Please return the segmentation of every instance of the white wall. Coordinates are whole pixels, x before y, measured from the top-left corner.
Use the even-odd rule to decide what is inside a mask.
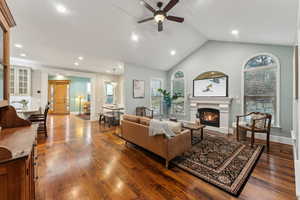
[[[299,67],[300,65],[298,65],[298,86],[296,85],[295,76],[294,77],[294,86],[297,87],[298,87],[298,99],[294,98],[293,107],[293,116],[294,114],[293,123],[293,130],[294,148],[294,160],[295,172],[296,192],[298,199],[300,199],[300,134],[300,124],[299,120],[300,116],[300,105],[299,100],[300,96],[300,72]],[[300,45],[300,29],[298,26],[298,48]],[[297,53],[299,54],[294,56],[298,56],[298,61],[300,61],[300,52]],[[300,15],[299,18],[300,20]],[[295,93],[294,96],[295,98]]]
[[[150,107],[150,80],[153,78],[158,78],[162,80],[163,81],[164,89],[166,86],[167,72],[164,71],[151,69],[140,66],[138,66],[131,64],[125,64],[124,79],[124,89],[125,103],[126,113],[133,114],[135,114],[136,107],[143,106]],[[145,82],[145,98],[140,99],[133,98],[133,80],[144,80]]]
[[[122,92],[122,88],[123,88],[122,84],[123,80],[122,75],[113,75],[98,73],[81,72],[77,71],[63,69],[46,66],[41,65],[33,62],[21,59],[14,59],[14,57],[11,61],[12,65],[28,67],[32,69],[32,95],[29,97],[32,99],[38,99],[35,101],[40,102],[38,105],[43,108],[47,104],[48,100],[48,75],[54,75],[59,74],[67,76],[71,76],[89,78],[91,79],[91,120],[97,120],[97,115],[101,110],[102,105],[105,103],[105,94],[104,81],[113,81],[117,83],[117,104],[124,104],[124,98]],[[37,94],[37,90],[41,90],[41,94]],[[40,97],[40,99],[37,98]]]
[[[276,136],[291,137],[290,133],[292,128],[292,92],[293,84],[292,80],[293,68],[293,48],[289,46],[261,45],[257,44],[239,43],[212,41],[208,41],[194,53],[189,56],[168,72],[168,84],[170,83],[170,79],[173,72],[180,69],[185,73],[187,87],[188,89],[187,94],[192,96],[193,84],[193,80],[199,75],[204,72],[211,71],[221,71],[229,76],[229,96],[234,98],[231,110],[231,125],[235,117],[235,116],[242,113],[241,91],[242,71],[244,63],[253,56],[260,53],[271,53],[279,59],[281,67],[281,72],[280,110],[281,114],[280,119],[280,128],[272,129],[271,135]],[[186,112],[189,117],[189,111],[187,108]]]
[[[96,113],[98,113],[103,109],[101,109],[103,104],[105,104],[105,82],[115,82],[117,83],[116,94],[116,100],[117,98],[116,104],[123,105],[124,105],[123,99],[122,87],[123,89],[122,80],[122,75],[113,75],[103,74],[97,73],[96,76],[95,91],[96,89],[96,103],[95,105]]]

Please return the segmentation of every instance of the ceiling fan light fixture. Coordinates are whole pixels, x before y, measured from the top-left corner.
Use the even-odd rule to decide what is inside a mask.
[[[156,14],[154,18],[156,22],[156,23],[163,22],[165,19],[165,15],[161,14],[157,14],[157,16]]]

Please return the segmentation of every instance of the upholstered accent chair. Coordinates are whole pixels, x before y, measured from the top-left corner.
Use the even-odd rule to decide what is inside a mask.
[[[238,142],[239,140],[239,135],[241,131],[245,132],[247,134],[248,131],[252,132],[251,133],[251,147],[253,147],[255,140],[255,133],[266,133],[267,152],[268,150],[269,152],[270,144],[270,132],[272,120],[272,115],[265,113],[255,112],[251,112],[251,113],[244,115],[237,116],[236,127],[236,135]],[[244,118],[243,123],[241,123],[241,118]]]

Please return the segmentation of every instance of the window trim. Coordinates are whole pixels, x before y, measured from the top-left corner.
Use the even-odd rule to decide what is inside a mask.
[[[267,69],[276,67],[277,68],[276,77],[276,119],[275,124],[271,127],[280,128],[281,123],[280,114],[280,102],[281,94],[280,96],[281,84],[281,79],[280,75],[281,69],[280,61],[276,55],[269,53],[257,53],[249,57],[245,61],[242,66],[241,75],[241,110],[243,114],[245,114],[244,105],[244,72],[246,71],[250,71]],[[258,56],[262,56],[260,55],[264,55],[272,57],[272,60],[273,58],[277,66],[273,66],[259,67],[256,69],[245,69],[245,67],[250,60]]]
[[[161,81],[161,88],[164,88],[164,80],[161,78],[151,77],[150,80],[150,88],[149,86],[150,91],[149,95],[150,99],[150,106],[152,110],[152,89],[151,84],[152,80],[157,80]],[[164,113],[163,112],[163,99],[162,97],[161,103],[160,114]]]
[[[173,81],[175,77],[175,74],[180,71],[184,74],[184,77],[180,79],[182,79],[184,80],[184,112],[182,113],[178,113],[175,115],[184,116],[186,113],[186,103],[188,98],[187,97],[187,85],[186,74],[183,69],[179,69],[175,70],[172,74],[171,79],[171,95],[173,95]],[[175,114],[173,112],[173,107],[171,110],[171,114]]]

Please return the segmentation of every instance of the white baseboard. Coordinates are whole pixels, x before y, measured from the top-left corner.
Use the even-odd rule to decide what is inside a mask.
[[[293,145],[293,143],[294,143],[292,138],[284,137],[280,136],[270,135],[270,140],[271,142],[275,142],[285,144]],[[216,128],[208,126],[207,125],[206,129],[221,132],[219,133],[224,133],[224,134],[228,133],[230,134],[234,134],[234,128],[229,128],[229,131],[225,133],[225,129]],[[255,133],[255,138],[257,139],[266,140],[266,134],[262,133]],[[251,137],[251,133],[249,131],[247,134],[247,137]]]
[[[213,131],[219,132],[223,134],[226,134],[227,135],[229,131],[229,129],[224,127],[218,127],[206,126],[205,130],[206,129]]]
[[[271,142],[275,142],[285,144],[293,145],[293,141],[292,138],[285,137],[273,135],[270,135],[270,140]],[[266,140],[266,134],[262,133],[255,133],[255,138],[258,139]],[[251,137],[251,133],[249,131],[247,134],[247,137]]]
[[[70,114],[77,115],[80,113],[78,112],[70,112]]]

